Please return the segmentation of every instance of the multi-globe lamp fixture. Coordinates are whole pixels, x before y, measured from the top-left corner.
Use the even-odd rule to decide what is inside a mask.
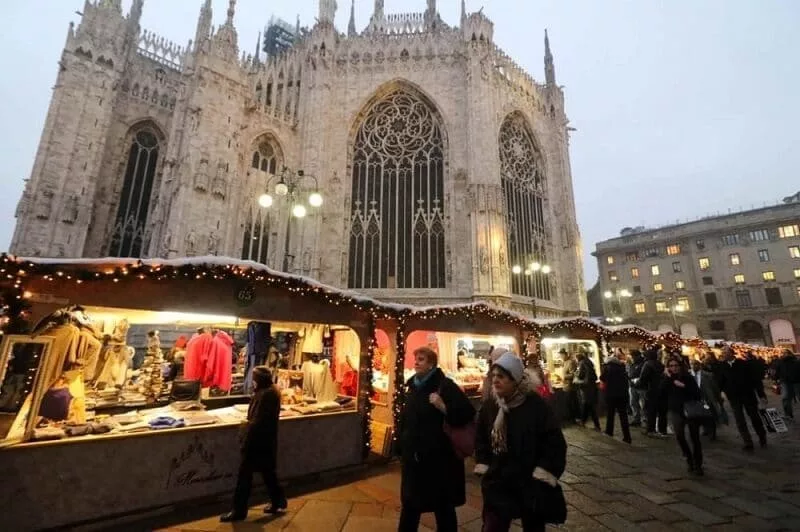
[[[318,188],[317,180],[311,176],[307,176],[301,171],[297,171],[297,176],[294,182],[287,183],[285,177],[288,170],[284,169],[279,182],[274,186],[274,193],[278,196],[286,196],[291,194],[294,198],[294,192],[299,181],[305,177],[310,177],[314,179],[315,183],[315,187],[308,197],[308,205],[314,208],[318,208],[322,206],[323,202],[323,198]],[[295,200],[291,209],[291,215],[297,218],[302,218],[306,216],[308,212],[306,205]],[[263,208],[270,208],[274,202],[273,196],[269,192],[265,192],[258,197],[258,204]]]
[[[522,265],[514,265],[512,268],[512,273],[516,274],[520,274],[524,272],[525,275],[530,275],[534,273],[539,272],[546,275],[552,272],[550,265],[542,264],[538,262],[533,262],[523,269]]]

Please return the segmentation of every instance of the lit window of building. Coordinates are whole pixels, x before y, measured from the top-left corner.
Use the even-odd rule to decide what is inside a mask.
[[[800,246],[792,246],[790,247],[789,248],[789,254],[791,258],[796,259],[800,259]]]
[[[608,256],[607,258],[607,262],[609,265],[613,265],[615,263],[615,259],[614,256]]]
[[[672,245],[667,246],[666,251],[667,255],[671,256],[673,255],[677,255],[681,253],[681,250],[680,245],[676,244],[672,244]]]
[[[710,259],[707,257],[703,257],[698,260],[699,267],[701,271],[705,271],[709,269],[710,267]]]
[[[745,282],[745,276],[742,274],[738,274],[734,275],[734,280],[735,284],[744,284]]]
[[[688,297],[680,297],[678,298],[677,299],[677,306],[679,311],[682,312],[687,312],[691,310],[689,299]]]
[[[636,302],[634,306],[636,315],[637,314],[642,314],[646,313],[646,304],[643,302]]]
[[[656,311],[659,312],[669,312],[668,302],[664,301],[656,301]]]
[[[794,224],[792,225],[783,226],[778,229],[780,239],[781,238],[789,238],[796,237],[800,236],[800,224]]]
[[[655,283],[654,282],[653,287],[654,292],[659,292],[663,291],[663,287],[662,283]]]
[[[762,277],[764,281],[775,281],[775,275],[774,271],[766,271],[762,273]]]
[[[638,279],[639,277],[639,269],[635,267],[633,268],[631,268],[631,277],[634,279]]]
[[[679,280],[675,281],[675,289],[678,290],[684,290],[685,288],[685,282],[682,280]]]
[[[651,274],[652,276],[656,276],[660,275],[660,267],[657,265],[652,265],[651,268]]]
[[[800,268],[795,268],[793,272],[796,279],[800,279]]]
[[[737,253],[733,253],[729,255],[731,265],[739,265],[740,263],[740,255]]]
[[[616,271],[609,271],[608,273],[609,281],[613,282],[617,282],[618,281],[618,277]]]

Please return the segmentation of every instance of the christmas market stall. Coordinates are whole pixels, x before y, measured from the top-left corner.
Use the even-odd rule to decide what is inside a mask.
[[[540,359],[553,390],[553,398],[552,405],[560,419],[572,421],[575,407],[570,407],[570,395],[564,387],[564,379],[565,367],[568,360],[574,360],[580,352],[591,360],[598,376],[601,370],[602,358],[601,347],[606,329],[592,320],[581,317],[546,319],[535,319],[538,341],[535,351]]]
[[[633,349],[640,350],[648,349],[657,345],[657,335],[645,329],[635,325],[621,324],[623,325],[605,326],[604,341],[608,353],[614,352],[617,349],[623,349],[626,353]]]
[[[356,294],[333,289],[303,278],[277,273],[257,264],[213,257],[166,261],[16,259],[6,256],[0,258],[4,335],[0,356],[0,473],[3,479],[0,496],[4,525],[10,530],[45,529],[110,518],[231,492],[239,462],[239,431],[246,414],[252,367],[270,365],[281,387],[282,399],[278,454],[280,478],[291,480],[360,464],[370,450],[373,356],[378,350],[376,322],[391,320],[397,310]],[[41,512],[43,500],[58,506]]]

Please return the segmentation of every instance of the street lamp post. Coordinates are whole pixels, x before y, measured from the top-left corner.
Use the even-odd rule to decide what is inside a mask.
[[[619,311],[619,316],[612,316],[606,317],[608,321],[619,323],[623,322],[623,317],[624,311],[622,301],[625,299],[632,297],[633,294],[627,289],[615,289],[614,291],[608,290],[604,292],[604,298],[607,300],[615,299],[617,303],[617,307]],[[611,314],[613,314],[613,307],[609,309],[612,310]],[[609,304],[607,307],[611,307]]]
[[[282,269],[285,273],[289,271],[289,261],[290,233],[292,218],[301,219],[307,215],[308,209],[299,196],[301,182],[306,179],[311,179],[314,183],[313,191],[308,195],[307,200],[309,206],[315,209],[321,207],[323,203],[323,198],[320,192],[317,178],[300,170],[292,173],[285,165],[281,171],[278,182],[274,187],[274,194],[287,198],[291,205],[287,222],[284,244],[284,249]],[[263,208],[270,208],[275,203],[269,187],[271,182],[276,176],[272,176],[266,183],[264,193],[259,196],[258,203]]]
[[[547,276],[553,271],[549,265],[535,261],[523,268],[523,266],[518,264],[513,266],[511,270],[514,275],[523,275],[530,276],[537,272]],[[538,308],[536,299],[535,297],[531,299],[532,314],[533,318],[536,318],[538,313]]]

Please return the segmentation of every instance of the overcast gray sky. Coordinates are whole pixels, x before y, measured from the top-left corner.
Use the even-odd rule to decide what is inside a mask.
[[[495,41],[538,79],[543,79],[543,29],[549,29],[559,83],[565,86],[568,113],[575,131],[571,151],[578,215],[584,245],[587,289],[595,282],[597,267],[590,254],[596,241],[614,237],[623,226],[641,225],[654,226],[728,209],[772,202],[800,190],[798,135],[800,116],[800,0],[466,0],[469,11],[481,9],[495,22]],[[3,1],[0,64],[0,186],[0,249],[7,249],[13,229],[13,212],[33,163],[69,21],[80,19],[73,13],[83,7],[84,0]],[[254,50],[257,35],[272,14],[293,21],[299,13],[303,25],[312,25],[318,0],[238,0],[236,19],[241,47]],[[201,0],[146,0],[142,26],[184,45],[193,36]],[[387,12],[423,11],[426,0],[385,0]],[[440,13],[450,24],[458,24],[460,0],[438,0]],[[356,0],[357,26],[364,28],[372,10],[373,0]],[[350,1],[341,0],[336,26],[346,30]],[[224,21],[228,0],[214,0],[215,25]],[[122,0],[126,11],[132,1]]]

